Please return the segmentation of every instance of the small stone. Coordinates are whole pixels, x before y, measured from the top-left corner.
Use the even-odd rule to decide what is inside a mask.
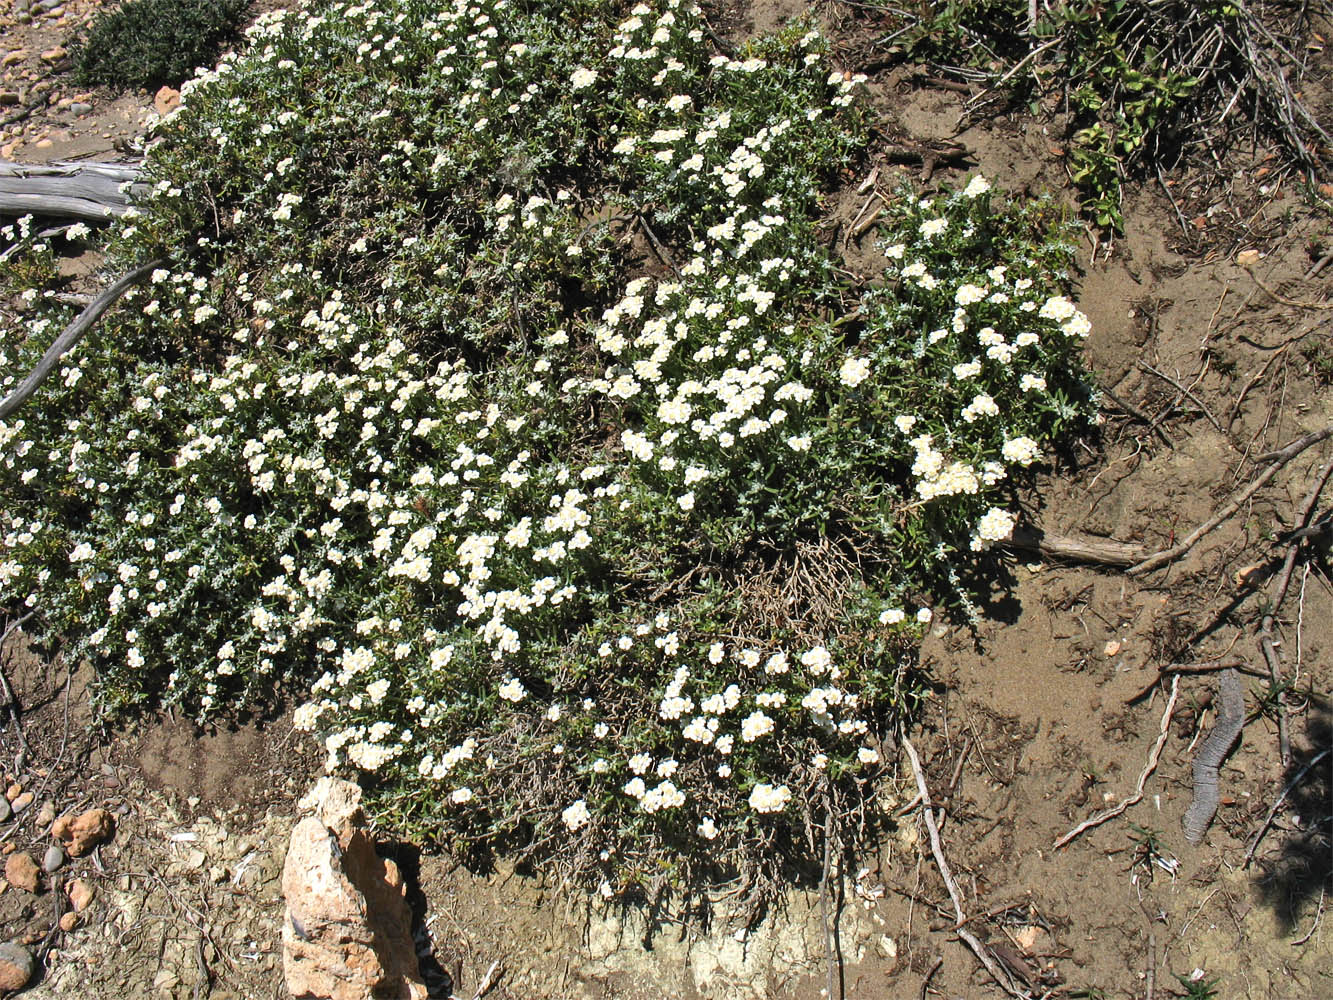
[[[39,886],[40,873],[36,863],[30,855],[25,852],[16,852],[8,858],[5,867],[5,876],[10,885],[31,893],[37,893]]]
[[[0,991],[17,991],[23,989],[31,979],[34,971],[34,962],[31,953],[24,947],[14,942],[0,943]]]
[[[189,852],[184,861],[184,866],[190,870],[198,870],[203,866],[206,860],[206,856],[204,852],[198,848],[194,848]]]
[[[59,922],[62,931],[68,933],[74,930],[78,925],[80,921],[79,915],[75,912],[70,911],[62,915]]]
[[[57,844],[51,844],[47,849],[43,859],[43,869],[48,873],[53,873],[59,869],[64,863],[66,859],[65,854],[61,847]]]
[[[179,105],[181,100],[180,91],[168,86],[164,86],[157,91],[154,100],[154,106],[160,116],[165,117]]]
[[[56,814],[54,803],[49,800],[45,800],[41,805],[36,815],[35,822],[39,828],[47,828],[53,821]]]
[[[34,796],[30,790],[22,793],[12,801],[11,805],[14,813],[22,812],[25,809],[32,803]],[[38,148],[42,148],[41,143],[38,143]]]
[[[21,794],[23,790],[21,785],[16,782],[10,784],[7,788],[5,794],[6,799],[11,802]]]
[[[73,114],[81,116],[90,113],[93,109],[92,105],[85,102],[81,102],[75,101],[70,104],[69,109]]]
[[[54,144],[50,139],[45,139],[45,138],[38,141],[34,144],[34,148],[44,150],[52,148]]]
[[[105,809],[95,808],[75,817],[71,814],[66,814],[58,818],[53,825],[51,832],[54,837],[61,842],[71,857],[81,857],[99,843],[111,837],[114,832],[114,821],[111,814]]]
[[[54,64],[65,58],[68,54],[67,48],[58,45],[50,49],[44,51],[40,54],[40,58],[45,62]]]
[[[0,798],[0,822],[4,822],[10,819],[12,815],[12,806],[7,798]]]
[[[6,67],[23,61],[28,55],[27,49],[17,49],[9,52],[0,58],[0,67]]]
[[[82,879],[74,879],[70,884],[68,892],[71,905],[75,913],[80,913],[87,909],[95,897],[95,890],[89,883]]]
[[[20,103],[20,93],[13,91],[0,91],[0,105],[8,106]]]

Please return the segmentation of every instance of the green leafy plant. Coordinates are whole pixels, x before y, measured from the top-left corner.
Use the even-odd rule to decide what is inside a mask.
[[[1210,1000],[1218,996],[1217,985],[1221,982],[1220,977],[1207,978],[1203,975],[1183,974],[1173,974],[1182,987],[1183,992],[1175,994],[1190,1000]]]
[[[330,770],[359,776],[380,819],[417,838],[539,856],[612,898],[747,877],[761,897],[810,867],[805,811],[826,798],[870,832],[885,741],[920,698],[913,651],[933,615],[922,589],[965,607],[1018,518],[1018,492],[1063,437],[1087,425],[1096,403],[1079,351],[1089,323],[1068,298],[1069,225],[1048,200],[1015,205],[981,178],[929,199],[906,189],[883,220],[892,266],[849,324],[826,315],[848,290],[816,233],[820,190],[863,143],[853,78],[832,67],[821,35],[801,25],[728,56],[708,52],[699,11],[686,3],[484,2],[457,7],[379,0],[262,16],[243,50],[185,84],[181,108],[158,124],[144,171],[149,194],[105,238],[109,271],[171,258],[74,350],[25,411],[0,426],[0,602],[33,609],[47,639],[96,664],[104,711],[164,700],[204,719],[294,696],[296,725],[321,740]],[[8,387],[70,316],[48,245],[21,223],[3,276],[30,311],[0,333]]]
[[[1029,23],[1029,5],[1023,0],[954,0],[897,7],[889,22],[897,26],[882,42],[905,58],[928,62],[941,72],[1000,84],[1009,101],[1066,116],[1069,179],[1082,194],[1085,214],[1102,229],[1121,230],[1121,187],[1127,178],[1151,176],[1198,148],[1220,153],[1240,120],[1266,132],[1293,162],[1310,172],[1319,169],[1309,144],[1324,132],[1312,113],[1293,94],[1287,77],[1300,71],[1284,51],[1273,57],[1265,38],[1301,36],[1311,29],[1304,11],[1273,2],[1238,6],[1222,0],[1202,4],[1185,0],[1097,0],[1041,5],[1036,23]]]
[[[199,67],[214,64],[222,46],[233,40],[250,4],[250,0],[129,0],[113,9],[100,12],[93,20],[86,36],[75,45],[75,75],[81,83],[103,84],[120,89],[145,88],[154,89],[165,84],[178,85]]]

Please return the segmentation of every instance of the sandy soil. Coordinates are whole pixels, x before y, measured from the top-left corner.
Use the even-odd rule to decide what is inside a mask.
[[[1303,764],[1329,748],[1333,599],[1327,551],[1304,545],[1278,618],[1292,757],[1284,765],[1257,630],[1287,547],[1279,541],[1330,455],[1328,443],[1303,453],[1183,558],[1150,575],[1017,555],[980,628],[940,626],[922,649],[936,692],[914,733],[969,926],[1030,995],[1134,998],[1184,995],[1176,975],[1217,978],[1217,997],[1294,998],[1333,994],[1333,936],[1322,922],[1333,877],[1331,758],[1301,775]],[[1259,156],[1226,165],[1234,176],[1171,176],[1182,220],[1157,185],[1127,191],[1125,237],[1083,253],[1078,300],[1095,325],[1087,353],[1104,386],[1155,425],[1109,405],[1099,439],[1078,446],[1029,499],[1030,520],[1047,531],[1136,544],[1148,552],[1173,545],[1257,476],[1254,456],[1333,423],[1333,392],[1316,362],[1329,337],[1322,303],[1333,271],[1303,277],[1330,238],[1329,218]],[[0,828],[3,850],[45,851],[41,810],[105,805],[118,815],[116,838],[94,856],[68,863],[38,896],[10,888],[0,892],[0,935],[46,949],[46,971],[32,996],[281,997],[278,875],[296,800],[318,764],[282,715],[207,733],[170,718],[146,718],[130,732],[104,732],[91,721],[86,674],[33,656],[16,635],[3,650],[28,751],[19,765],[14,721],[0,732],[5,781],[35,792],[34,803]],[[955,914],[930,852],[907,762],[883,794],[899,825],[874,854],[843,873],[834,902],[835,954],[826,955],[818,897],[799,893],[757,927],[733,925],[723,905],[711,927],[646,929],[643,914],[600,914],[529,872],[471,873],[447,856],[420,856],[411,845],[384,842],[418,884],[414,897],[435,995],[470,996],[494,966],[492,997],[818,997],[828,984],[845,997],[1003,997],[958,939]],[[868,277],[878,266],[874,228],[848,238],[865,199],[854,191],[874,171],[886,191],[904,174],[920,181],[925,163],[899,163],[901,150],[964,145],[967,161],[935,167],[927,183],[953,183],[975,169],[1010,191],[1067,190],[1056,122],[1017,114],[954,131],[966,95],[934,86],[912,66],[875,72],[868,85],[883,143],[830,205],[831,228],[853,270]],[[0,119],[46,96],[0,134],[0,156],[22,160],[119,156],[152,111],[152,95],[74,91],[57,60],[42,60],[99,3],[70,0],[59,15],[21,24],[0,12],[0,90],[21,94]],[[1243,659],[1248,719],[1240,746],[1221,769],[1222,807],[1202,844],[1190,846],[1182,832],[1194,753],[1215,722],[1216,673],[1164,673],[1169,664]],[[828,3],[817,8],[852,71],[869,62],[875,22],[866,5]],[[776,26],[809,6],[792,0],[758,0],[715,13],[714,28],[735,37]],[[1057,850],[1055,841],[1084,820],[1132,795],[1163,731],[1160,755],[1137,803]],[[95,885],[98,898],[70,932],[58,929],[64,887],[77,876]],[[1249,269],[1236,262],[1241,251],[1258,251]],[[1300,775],[1266,827],[1275,800]]]

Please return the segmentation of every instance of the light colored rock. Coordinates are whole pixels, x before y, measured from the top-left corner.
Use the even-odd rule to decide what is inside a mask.
[[[41,805],[36,815],[35,822],[39,829],[48,827],[54,820],[56,813],[56,809],[54,803],[49,800],[45,800]]]
[[[393,862],[379,857],[366,833],[361,828],[360,789],[350,783],[324,778],[300,805],[318,814],[300,820],[292,832],[281,880],[287,908],[282,931],[284,976],[292,996],[346,1000],[362,1000],[371,996],[423,1000],[428,993],[419,973],[402,876]]]
[[[179,91],[168,86],[163,86],[154,96],[154,106],[158,113],[164,117],[172,111],[180,104],[181,96]]]
[[[15,942],[0,943],[0,991],[17,991],[23,989],[32,977],[34,966],[33,958],[28,949]]]
[[[313,813],[322,824],[333,831],[341,831],[344,826],[359,826],[363,820],[361,801],[362,793],[360,787],[352,782],[326,776],[318,779],[311,791],[298,802],[299,811]]]
[[[67,933],[72,931],[79,925],[80,918],[77,912],[70,911],[63,914],[60,919],[59,924],[62,930]]]
[[[24,791],[12,800],[11,806],[14,813],[19,813],[28,807],[32,802],[34,797],[32,791]]]
[[[111,814],[105,809],[94,808],[76,817],[71,814],[66,814],[56,819],[51,830],[52,836],[61,841],[68,854],[73,857],[82,857],[99,843],[111,837],[114,832],[114,821]]]
[[[24,852],[18,852],[13,854],[7,859],[5,867],[5,876],[10,885],[31,893],[37,893],[40,882],[40,871],[36,863],[31,856]]]
[[[74,912],[81,913],[91,904],[95,894],[95,890],[89,883],[82,879],[74,879],[69,886],[68,893]]]
[[[45,62],[54,64],[62,60],[69,54],[65,47],[58,45],[50,49],[46,50],[41,53],[40,58]]]

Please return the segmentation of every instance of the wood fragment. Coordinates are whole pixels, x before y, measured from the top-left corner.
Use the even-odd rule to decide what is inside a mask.
[[[90,303],[60,335],[43,356],[34,370],[7,398],[0,402],[0,420],[6,420],[29,399],[52,372],[62,357],[76,345],[107,309],[117,301],[133,285],[167,262],[163,259],[158,259],[140,266],[122,277]]]
[[[1143,559],[1145,554],[1141,547],[1119,542],[1053,534],[1037,528],[1015,528],[1011,538],[1004,543],[1008,547],[1039,552],[1044,555],[1079,562],[1122,567],[1129,567]]]
[[[130,193],[142,192],[144,185],[136,183],[140,170],[140,164],[58,161],[48,164],[26,164],[0,163],[0,215],[22,215],[71,216],[94,222],[102,222],[124,215],[130,206]],[[121,188],[127,183],[133,185],[129,193]]]

